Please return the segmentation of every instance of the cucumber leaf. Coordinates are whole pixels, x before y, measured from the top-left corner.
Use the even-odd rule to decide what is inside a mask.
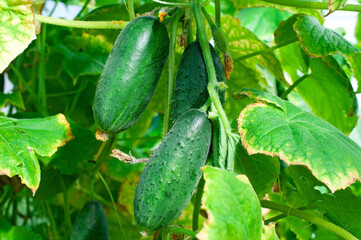
[[[40,167],[36,155],[37,154],[41,156],[51,156],[56,152],[58,147],[63,146],[65,143],[73,138],[71,133],[69,124],[61,113],[57,115],[50,117],[34,119],[23,119],[19,120],[0,116],[0,174],[4,174],[10,177],[17,175],[21,178],[23,183],[30,188],[33,192],[34,195],[40,183]]]
[[[242,96],[246,95],[258,102],[248,105],[242,112],[238,120],[239,132],[242,138],[242,142],[249,154],[261,153],[273,156],[278,156],[288,164],[298,164],[307,166],[318,179],[323,182],[334,192],[338,189],[345,188],[356,180],[361,178],[361,148],[339,130],[327,122],[309,113],[302,110],[290,103],[270,94],[258,90],[250,89],[244,89],[236,94]]]
[[[241,175],[238,178],[228,171],[212,167],[204,167],[203,170],[205,181],[205,186],[203,198],[203,206],[206,210],[208,215],[208,219],[204,224],[202,230],[197,234],[197,238],[201,240],[207,239],[252,239],[254,240],[261,239],[262,227],[261,207],[257,197],[246,177]]]
[[[335,31],[326,28],[322,26],[320,22],[314,17],[302,15],[297,17],[297,21],[294,23],[293,27],[297,34],[299,41],[301,45],[305,50],[308,54],[314,57],[319,57],[331,55],[338,53],[346,58],[350,65],[355,77],[358,82],[359,87],[357,92],[361,92],[361,51],[345,39],[342,35]]]
[[[10,64],[12,60],[26,49],[32,40],[36,39],[35,32],[35,28],[34,17],[32,7],[30,0],[1,0],[0,3],[1,8],[0,15],[0,31],[2,36],[0,43],[0,73],[4,71],[6,67]]]
[[[246,28],[240,26],[240,22],[238,19],[226,16],[222,16],[222,28],[225,33],[228,43],[228,50],[235,62],[237,62],[237,58],[251,53],[267,49],[269,47],[264,43],[260,40],[250,31]],[[263,54],[247,59],[242,62],[248,66],[254,66],[257,64],[264,66],[274,77],[286,84],[282,69],[280,64],[272,51],[270,51]]]
[[[26,227],[22,226],[14,226],[5,219],[4,218],[0,218],[0,240],[20,240],[25,239],[40,240],[44,239],[37,233],[33,232]]]
[[[25,108],[22,96],[20,92],[21,91],[15,91],[15,92],[7,94],[0,92],[0,108],[4,107],[5,106],[9,103],[23,110],[25,109]]]

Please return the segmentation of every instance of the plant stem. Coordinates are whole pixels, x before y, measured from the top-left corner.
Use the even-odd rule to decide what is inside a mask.
[[[42,27],[40,42],[40,55],[39,74],[39,79],[38,92],[39,100],[41,104],[42,111],[47,115],[47,105],[46,92],[45,73],[45,52],[46,36],[46,32],[47,26],[45,23]]]
[[[52,227],[53,236],[55,239],[59,239],[59,235],[57,230],[56,225],[51,209],[47,200],[44,201],[44,202],[46,213],[47,214],[50,221],[51,229]]]
[[[203,176],[202,176],[198,184],[197,189],[194,206],[192,224],[192,229],[193,231],[197,231],[199,227],[198,225],[199,221],[199,216],[201,205],[201,201],[203,193],[205,182]]]
[[[245,55],[242,56],[234,59],[233,60],[234,63],[239,62],[244,60],[255,56],[264,54],[274,50],[285,46],[294,43],[298,41],[296,40],[290,40],[292,41],[288,41],[279,45],[278,45],[271,47],[255,52]]]
[[[303,1],[295,0],[262,0],[262,1],[279,5],[301,8],[312,9],[318,9],[327,10],[330,8],[329,7],[328,3],[320,2]],[[348,4],[343,7],[343,8],[337,10],[345,11],[348,11],[361,12],[361,5],[357,4]]]
[[[205,17],[208,23],[211,27],[212,28],[216,26],[216,25],[205,8],[204,7],[200,8],[202,9],[203,14]]]
[[[78,13],[75,18],[79,18],[84,10],[85,10],[90,2],[90,0],[86,0],[86,1],[83,6],[82,8]]]
[[[12,209],[12,215],[10,221],[13,225],[17,225],[16,223],[18,212],[18,207],[17,194],[16,191],[13,195],[12,204],[13,202]]]
[[[264,221],[264,225],[268,225],[270,223],[275,222],[283,218],[287,217],[287,214],[280,214],[276,216],[268,219]]]
[[[125,233],[120,220],[117,209],[115,204],[114,199],[108,185],[103,177],[100,173],[101,172],[97,172],[97,174],[100,180],[101,180],[105,187],[108,193],[111,200],[112,204],[116,217],[118,223],[120,228],[124,238],[125,237],[126,237]]]
[[[115,135],[111,135],[109,138],[109,140],[105,142],[103,142],[98,151],[96,155],[93,160],[97,163],[95,165],[90,171],[90,175],[95,175],[102,165],[106,160],[109,156],[109,154],[111,150],[112,149],[116,139],[116,137]]]
[[[177,32],[178,23],[183,15],[185,10],[181,9],[177,9],[172,19],[172,21],[170,29],[170,44],[169,48],[168,67],[168,74],[167,95],[164,120],[163,129],[163,138],[165,137],[168,132],[170,128],[171,113],[172,109],[173,98],[175,78],[174,79],[176,65],[175,67],[175,51]]]
[[[305,220],[320,226],[326,229],[347,240],[356,240],[359,238],[357,238],[350,233],[344,229],[326,220],[316,216],[312,215],[291,207],[278,203],[266,200],[262,200],[260,205],[264,208],[266,208],[282,212]]]
[[[70,212],[69,200],[68,191],[66,188],[64,180],[60,177],[59,180],[61,187],[63,195],[64,207],[63,205],[64,211],[64,223],[67,235],[66,237],[69,237],[71,232],[72,232],[72,226]]]
[[[191,230],[184,228],[176,226],[168,226],[167,229],[167,231],[172,232],[180,233],[190,236],[194,238],[196,238],[196,235],[197,233]]]
[[[301,77],[290,86],[281,96],[282,99],[286,99],[289,93],[296,87],[304,80],[308,77],[309,77],[309,74],[305,74],[305,75]]]
[[[220,0],[215,0],[215,21],[217,26],[220,27],[221,25],[221,4]]]
[[[169,2],[158,0],[152,0],[155,2],[167,5],[176,6],[180,6],[189,7],[190,5],[190,3],[183,3],[177,2],[179,3],[173,2]]]
[[[71,116],[71,115],[75,108],[77,104],[79,98],[82,92],[87,86],[89,81],[83,79],[80,84],[79,88],[78,88],[74,97],[71,105],[68,111],[67,115],[70,116]]]
[[[209,93],[211,99],[220,117],[223,124],[224,124],[225,130],[228,136],[232,135],[231,134],[231,127],[225,112],[220,101],[218,94],[216,90],[217,83],[216,74],[212,58],[210,51],[205,28],[201,12],[201,5],[200,0],[194,0],[192,7],[196,21],[198,36],[206,65],[209,82],[207,89]]]
[[[127,5],[129,13],[129,16],[130,20],[136,19],[135,18],[134,7],[133,0],[127,0]]]
[[[87,21],[71,20],[61,19],[44,16],[38,14],[34,14],[35,16],[35,20],[41,22],[60,26],[76,28],[97,29],[122,29],[130,22],[126,21]]]

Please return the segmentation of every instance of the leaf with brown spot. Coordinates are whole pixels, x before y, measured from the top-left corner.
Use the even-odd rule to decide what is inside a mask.
[[[63,114],[59,114],[51,117],[32,119],[14,119],[0,116],[0,174],[4,174],[10,177],[17,175],[21,178],[23,184],[30,188],[33,192],[35,194],[40,182],[40,166],[36,155],[45,156],[51,156],[56,152],[58,147],[63,146],[65,143],[73,138],[70,128],[70,126]]]

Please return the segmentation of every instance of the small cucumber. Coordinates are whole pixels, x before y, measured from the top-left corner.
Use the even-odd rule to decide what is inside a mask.
[[[166,226],[173,222],[181,213],[187,205],[197,185],[202,173],[201,167],[205,165],[211,142],[211,125],[205,113],[199,110],[191,109],[180,116],[149,160],[140,178],[136,189],[134,201],[134,213],[136,221],[142,226],[147,228],[156,230]]]
[[[208,90],[207,92],[208,79],[206,67],[199,41],[195,41],[187,46],[181,58],[176,79],[176,84],[174,92],[174,98],[172,108],[172,123],[183,113],[189,109],[194,108],[199,108],[206,102],[209,97]],[[225,82],[225,74],[221,60],[211,45],[210,46],[211,53],[216,72],[218,82]],[[224,102],[224,98],[225,91],[219,91],[221,102]]]
[[[107,60],[99,80],[95,94],[93,109],[95,120],[102,132],[113,134],[123,131],[132,126],[140,116],[148,104],[153,94],[168,55],[169,43],[169,39],[166,27],[156,19],[151,17],[138,17],[132,21],[123,29],[119,35]]]
[[[90,200],[84,205],[75,222],[73,228],[72,234],[70,240],[107,240],[109,237],[109,233],[107,220],[101,204],[95,200]]]

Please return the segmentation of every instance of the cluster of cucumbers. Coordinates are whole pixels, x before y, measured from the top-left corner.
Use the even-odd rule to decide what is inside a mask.
[[[201,168],[205,165],[211,147],[212,127],[206,112],[199,110],[209,98],[207,89],[208,81],[206,67],[201,48],[200,43],[196,41],[187,46],[181,58],[176,78],[171,120],[172,127],[158,147],[150,158],[139,180],[134,199],[134,215],[137,222],[146,229],[157,230],[167,226],[177,219],[190,200],[202,174]],[[167,30],[164,24],[154,17],[142,16],[131,21],[120,33],[106,62],[96,90],[93,109],[95,120],[102,135],[112,135],[128,129],[136,122],[148,104],[156,87],[168,56],[169,48],[169,39]],[[217,75],[217,81],[222,82],[226,79],[221,60],[210,44],[211,52]],[[224,92],[219,91],[220,99],[224,102]]]

